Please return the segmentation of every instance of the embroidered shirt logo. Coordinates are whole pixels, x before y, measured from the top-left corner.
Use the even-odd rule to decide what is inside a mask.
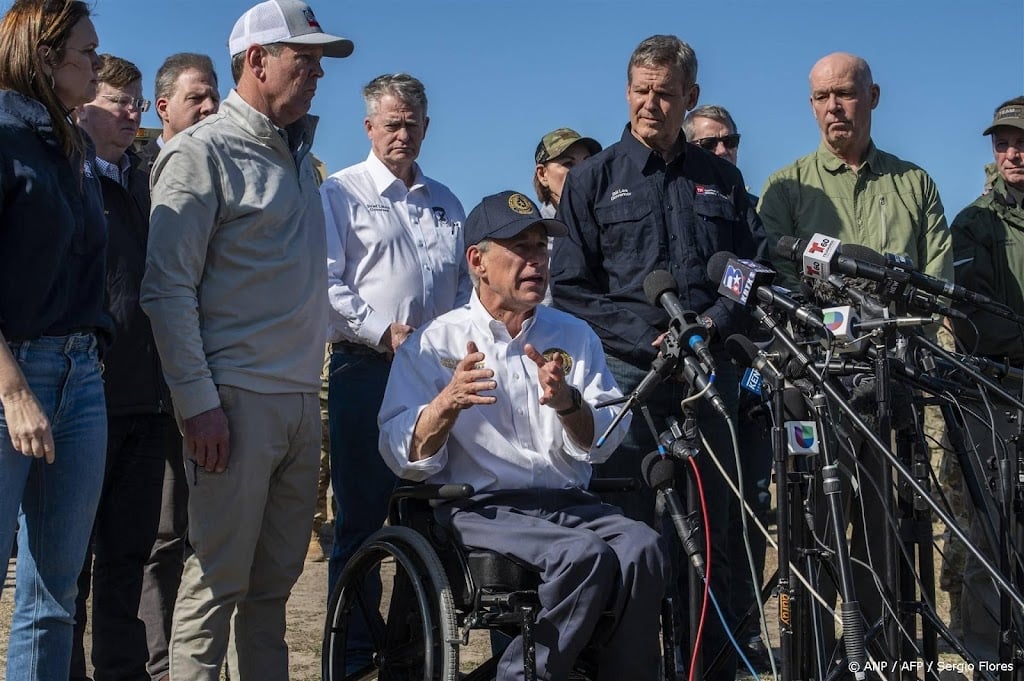
[[[446,358],[443,357],[439,359],[440,366],[453,370],[457,369],[458,366],[462,359]],[[481,361],[475,364],[473,368],[477,370],[485,368],[485,363]]]
[[[728,198],[716,188],[698,184],[695,188],[695,193],[699,196],[714,196],[722,198]]]
[[[380,203],[375,203],[373,204],[366,204],[365,208],[368,212],[373,213],[390,213],[390,206],[386,204]]]
[[[560,356],[563,372],[564,374],[568,374],[573,366],[573,360],[569,353],[562,349],[556,347],[544,351],[542,354],[548,361],[553,361],[556,356]]]
[[[632,195],[629,189],[623,188],[619,188],[621,189],[616,189],[611,192],[610,200],[614,201],[620,198],[628,197]]]

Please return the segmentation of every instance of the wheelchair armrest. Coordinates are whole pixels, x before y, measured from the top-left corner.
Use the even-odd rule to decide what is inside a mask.
[[[452,500],[468,498],[475,494],[474,486],[467,484],[417,484],[397,487],[392,494],[392,499],[396,501],[404,498],[426,500]]]
[[[632,492],[640,489],[640,484],[638,479],[630,477],[622,477],[620,478],[592,478],[589,483],[588,490],[597,494],[623,492]]]

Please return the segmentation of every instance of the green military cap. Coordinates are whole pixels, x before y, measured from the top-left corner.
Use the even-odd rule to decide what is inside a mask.
[[[1024,130],[1024,106],[1017,104],[1011,104],[999,108],[996,112],[992,123],[983,133],[984,136],[991,134],[996,127],[1003,126],[1013,127]]]
[[[536,148],[535,157],[537,164],[545,163],[561,155],[576,142],[581,142],[586,146],[592,155],[602,150],[602,145],[590,137],[582,137],[575,131],[569,128],[560,128],[545,134]]]

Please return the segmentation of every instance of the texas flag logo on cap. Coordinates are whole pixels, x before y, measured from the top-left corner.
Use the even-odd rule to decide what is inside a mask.
[[[315,17],[314,13],[311,9],[307,7],[302,10],[303,15],[307,22],[309,26],[318,30],[322,32],[322,29]]]

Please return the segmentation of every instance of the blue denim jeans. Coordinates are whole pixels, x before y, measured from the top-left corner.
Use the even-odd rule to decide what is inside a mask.
[[[385,464],[379,452],[379,432],[377,419],[391,367],[390,361],[384,356],[332,352],[330,367],[328,404],[330,439],[330,468],[336,504],[335,541],[329,561],[329,593],[334,587],[345,564],[368,537],[382,526],[386,517],[388,501],[397,481],[396,477]],[[349,650],[365,651],[365,661],[369,660],[369,635],[364,628],[356,624],[350,633]],[[380,593],[369,593],[365,595],[372,604],[379,602]]]
[[[102,486],[107,435],[105,403],[95,338],[92,334],[75,334],[9,343],[9,347],[50,422],[55,442],[55,463],[26,456],[13,449],[4,414],[0,408],[0,556],[9,556],[17,524],[18,549],[14,611],[9,641],[6,676],[9,681],[68,678],[78,574],[83,563]]]

